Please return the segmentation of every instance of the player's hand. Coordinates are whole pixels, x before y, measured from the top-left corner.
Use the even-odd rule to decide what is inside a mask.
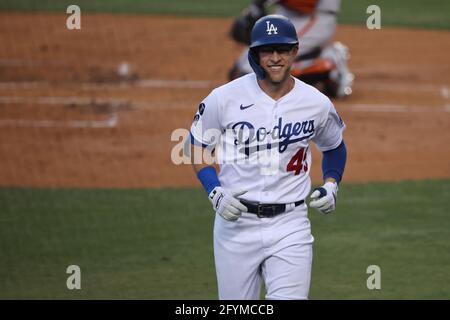
[[[312,199],[309,203],[310,207],[314,208],[320,212],[326,214],[330,213],[335,210],[337,194],[338,190],[338,186],[336,182],[326,182],[324,185],[315,189],[314,190],[310,197]]]
[[[209,199],[213,206],[214,210],[226,220],[231,221],[235,221],[241,216],[242,212],[247,212],[247,208],[236,198],[246,193],[248,191],[233,191],[229,192],[221,187],[215,187],[209,195]]]

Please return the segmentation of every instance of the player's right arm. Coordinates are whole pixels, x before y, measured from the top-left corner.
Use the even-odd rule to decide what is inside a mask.
[[[238,219],[242,212],[246,212],[247,208],[237,198],[246,192],[239,190],[229,191],[222,188],[217,173],[215,166],[211,165],[204,161],[204,155],[208,155],[213,156],[214,149],[219,141],[222,130],[219,119],[219,105],[217,95],[214,90],[200,105],[192,124],[190,132],[191,144],[191,162],[198,179],[202,184],[215,211],[223,218],[230,221],[234,221]]]
[[[191,143],[191,149],[190,153],[191,161],[192,166],[196,175],[203,169],[212,165],[205,163],[195,163],[194,154],[205,154],[205,150],[206,148]],[[216,169],[217,172],[217,168],[214,164],[214,168]]]

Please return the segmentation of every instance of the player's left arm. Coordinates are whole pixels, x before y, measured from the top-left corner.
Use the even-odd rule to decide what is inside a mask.
[[[341,144],[336,148],[323,153],[322,167],[324,182],[322,186],[315,189],[311,195],[311,199],[310,206],[325,214],[329,213],[335,210],[338,190],[338,185],[342,178],[345,168],[347,153],[344,140],[342,140]]]
[[[320,187],[314,189],[311,195],[311,199],[310,206],[321,212],[326,214],[335,210],[338,190],[338,185],[341,181],[344,173],[347,157],[347,149],[343,138],[342,133],[345,128],[345,124],[336,111],[333,105],[329,102],[330,106],[325,123],[318,131],[318,135],[315,142],[323,154],[322,163],[322,168],[324,184]]]

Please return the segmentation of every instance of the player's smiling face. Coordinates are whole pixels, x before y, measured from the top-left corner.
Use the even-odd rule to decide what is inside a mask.
[[[266,46],[263,46],[258,49],[259,55],[259,63],[266,73],[268,80],[274,84],[282,82],[289,77],[290,72],[290,68],[296,56],[298,50],[298,46],[286,45],[270,45]]]

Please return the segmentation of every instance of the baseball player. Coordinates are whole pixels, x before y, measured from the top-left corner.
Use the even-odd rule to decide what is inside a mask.
[[[239,42],[248,43],[249,28],[256,18],[265,15],[267,4],[276,3],[276,13],[288,17],[295,26],[301,42],[301,47],[292,69],[293,75],[310,84],[320,83],[327,87],[322,91],[332,97],[343,97],[351,95],[354,76],[348,69],[347,62],[349,55],[347,47],[338,41],[330,45],[336,31],[337,21],[337,16],[340,6],[340,0],[253,0],[250,6],[234,21],[231,32],[233,39]],[[233,79],[253,71],[247,59],[248,50],[246,48],[230,71],[228,78]],[[332,62],[336,67],[331,67],[329,62],[323,61],[324,59]]]
[[[294,25],[286,17],[279,15],[269,15],[258,20],[253,27],[248,60],[254,72],[239,78],[213,90],[201,103],[191,126],[192,154],[215,151],[220,167],[219,174],[211,164],[197,162],[193,165],[199,179],[206,191],[216,213],[214,227],[214,255],[219,295],[219,299],[259,299],[261,283],[265,281],[266,299],[307,299],[310,285],[313,239],[305,200],[310,193],[311,183],[309,175],[311,168],[310,142],[314,142],[323,155],[322,163],[324,184],[312,192],[309,205],[323,213],[329,213],[335,210],[338,185],[342,178],[346,161],[346,149],[342,134],[345,126],[330,100],[316,89],[304,83],[290,74],[290,69],[300,47]]]

